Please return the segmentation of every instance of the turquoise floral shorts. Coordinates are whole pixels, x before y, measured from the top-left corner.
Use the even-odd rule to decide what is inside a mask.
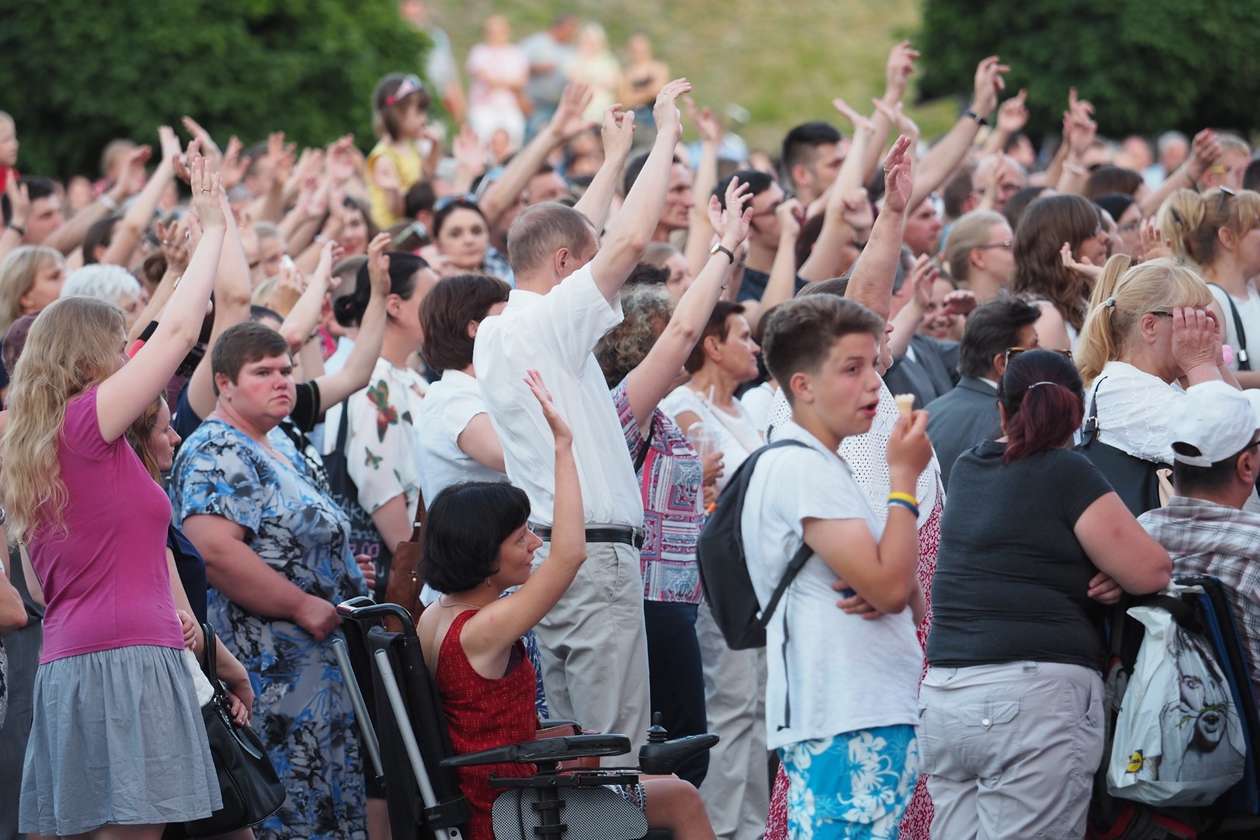
[[[787,809],[790,840],[835,840],[857,838],[865,840],[896,840],[901,817],[913,793],[919,769],[919,758],[914,725],[894,725],[850,732],[826,738],[796,743],[780,749],[779,753],[789,782]]]

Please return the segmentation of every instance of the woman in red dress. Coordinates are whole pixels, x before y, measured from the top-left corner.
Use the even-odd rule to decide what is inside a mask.
[[[555,488],[554,519],[549,556],[531,573],[532,557],[542,542],[528,527],[529,503],[524,491],[503,483],[469,483],[451,486],[433,499],[425,546],[425,581],[443,595],[421,615],[418,630],[426,664],[434,674],[455,753],[467,753],[534,739],[538,724],[534,709],[535,673],[519,639],[565,594],[585,558],[584,514],[571,434],[536,371],[526,381],[538,400],[555,440]],[[692,785],[671,776],[643,779],[645,814],[650,827],[671,829],[678,840],[710,840],[714,836],[698,794]],[[525,776],[534,772],[532,765],[500,764],[459,769],[460,787],[472,810],[467,835],[471,840],[492,840],[491,808],[497,792],[489,783],[490,776]],[[512,594],[500,597],[510,587],[520,587]]]

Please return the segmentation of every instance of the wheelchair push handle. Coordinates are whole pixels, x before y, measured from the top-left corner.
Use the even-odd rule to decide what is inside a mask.
[[[353,621],[371,621],[387,617],[395,617],[402,621],[405,627],[413,625],[413,619],[410,613],[400,605],[392,603],[377,603],[369,596],[359,596],[339,603],[336,607],[336,611],[341,618]]]

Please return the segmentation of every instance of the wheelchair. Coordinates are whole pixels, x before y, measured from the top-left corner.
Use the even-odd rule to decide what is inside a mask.
[[[333,646],[350,694],[370,770],[385,791],[392,836],[398,840],[459,840],[470,812],[457,784],[455,768],[506,762],[534,763],[538,774],[522,778],[491,778],[492,785],[503,789],[491,810],[496,840],[668,840],[670,831],[648,830],[643,812],[608,787],[637,784],[641,774],[665,775],[718,743],[717,735],[708,734],[670,740],[662,727],[654,725],[638,754],[638,767],[598,769],[598,758],[630,753],[631,740],[622,734],[582,734],[573,721],[544,721],[539,739],[458,756],[452,750],[436,684],[424,662],[412,615],[402,606],[360,597],[338,604],[345,640],[337,639]]]

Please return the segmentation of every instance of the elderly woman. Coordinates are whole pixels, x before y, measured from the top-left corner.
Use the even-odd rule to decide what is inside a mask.
[[[1187,265],[1168,259],[1151,260],[1129,269],[1129,258],[1119,254],[1109,260],[1090,301],[1090,315],[1083,332],[1076,359],[1089,394],[1086,398],[1086,417],[1092,403],[1097,412],[1098,441],[1146,462],[1172,464],[1171,433],[1167,425],[1169,403],[1186,397],[1179,381],[1191,384],[1222,378],[1234,383],[1222,360],[1222,326],[1208,310],[1214,300],[1205,282]]]
[[[1062,251],[1067,245],[1075,265],[1100,268],[1107,258],[1108,237],[1103,227],[1099,209],[1091,202],[1077,195],[1057,194],[1041,197],[1028,206],[1019,222],[1014,241],[1015,274],[1011,290],[1037,304],[1043,312],[1035,327],[1041,347],[1062,350],[1073,349],[1084,323],[1090,291],[1090,276],[1066,265]]]
[[[284,807],[255,830],[258,837],[364,837],[364,783],[353,710],[331,647],[339,622],[334,603],[366,593],[366,585],[349,547],[349,523],[345,514],[319,486],[310,466],[277,426],[293,409],[295,390],[288,344],[277,331],[248,321],[226,330],[213,348],[212,369],[218,400],[214,411],[183,444],[173,467],[171,493],[177,522],[205,559],[209,581],[208,614],[227,646],[248,669],[255,687],[254,721],[288,794]]]
[[[91,264],[75,270],[66,279],[60,293],[60,297],[82,296],[95,298],[111,303],[123,312],[127,327],[129,331],[145,305],[147,297],[138,280],[129,272],[120,266],[104,264]]]
[[[22,246],[11,251],[0,264],[0,334],[4,333],[14,321],[25,315],[36,315],[59,297],[66,278],[64,257],[57,250],[46,246]]]

